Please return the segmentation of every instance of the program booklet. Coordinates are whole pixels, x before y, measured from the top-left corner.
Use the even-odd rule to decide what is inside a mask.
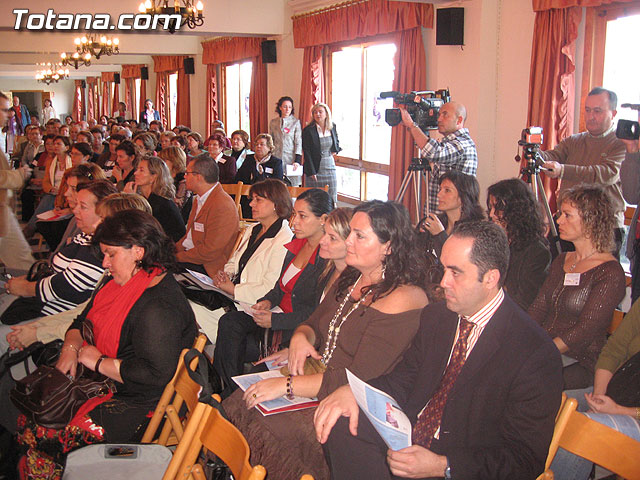
[[[411,446],[412,426],[406,414],[402,411],[393,397],[382,391],[371,386],[346,369],[347,377],[350,387],[358,405],[365,414],[390,449],[399,450]]]
[[[265,416],[267,416],[279,413],[300,410],[314,407],[318,405],[318,398],[299,397],[295,395],[293,399],[287,399],[285,395],[282,397],[260,403],[255,407]],[[261,380],[269,378],[273,378],[284,377],[278,369],[263,372],[253,373],[231,377],[238,385],[242,391],[246,391],[248,387]]]

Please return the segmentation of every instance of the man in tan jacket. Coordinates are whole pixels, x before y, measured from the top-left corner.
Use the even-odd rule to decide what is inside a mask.
[[[27,271],[34,261],[31,250],[20,229],[17,219],[8,205],[9,200],[12,194],[11,190],[21,188],[32,169],[25,166],[17,170],[11,170],[8,161],[4,152],[0,152],[0,260],[7,269],[17,271]],[[0,128],[5,126],[8,117],[9,103],[8,97],[0,92]]]

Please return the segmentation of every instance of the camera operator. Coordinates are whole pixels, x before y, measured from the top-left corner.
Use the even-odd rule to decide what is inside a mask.
[[[403,125],[408,128],[415,142],[420,149],[420,156],[428,160],[432,169],[429,182],[429,195],[428,204],[429,212],[436,212],[438,203],[437,197],[439,190],[439,176],[449,170],[456,170],[469,175],[476,175],[478,161],[476,147],[464,125],[467,116],[465,107],[457,102],[447,102],[440,108],[438,120],[438,130],[444,137],[439,141],[431,138],[421,130],[408,113],[404,105],[399,105],[401,112]]]
[[[588,95],[585,101],[585,117],[587,131],[576,134],[564,139],[552,150],[540,153],[545,162],[543,166],[549,170],[546,174],[552,178],[562,178],[559,193],[580,183],[594,183],[603,185],[611,197],[616,217],[616,228],[614,232],[616,245],[614,255],[618,256],[624,234],[624,217],[625,203],[622,196],[620,176],[620,166],[624,156],[625,148],[623,142],[616,138],[614,119],[617,112],[617,95],[612,91],[597,86]]]
[[[636,210],[630,225],[627,239],[626,254],[631,262],[630,270],[632,275],[631,293],[633,303],[640,297],[640,263],[637,256],[640,251],[640,231],[638,224],[640,209],[638,205],[640,202],[640,139],[636,140],[620,140],[625,144],[626,151],[620,172],[620,176],[622,181],[622,192],[626,201],[630,204],[636,205]],[[640,122],[640,110],[638,113],[638,119]]]

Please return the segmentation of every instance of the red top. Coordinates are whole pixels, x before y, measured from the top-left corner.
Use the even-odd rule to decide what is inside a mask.
[[[303,268],[285,284],[282,283],[282,275],[279,280],[280,287],[284,294],[280,303],[280,307],[284,313],[292,313],[292,297],[291,295],[297,281],[304,269]],[[295,255],[292,260],[283,271],[285,273],[303,246],[307,243],[307,239],[301,239],[295,238],[284,247]],[[315,264],[315,262],[319,245],[314,251],[311,256],[308,263]]]

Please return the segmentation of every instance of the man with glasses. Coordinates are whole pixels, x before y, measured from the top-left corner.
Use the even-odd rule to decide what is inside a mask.
[[[223,268],[230,255],[238,233],[239,225],[239,216],[234,202],[219,183],[219,170],[216,162],[208,157],[197,157],[188,164],[185,174],[186,188],[195,194],[193,204],[187,225],[187,234],[176,243],[177,251],[177,258],[181,265],[189,269],[204,273],[212,277]]]
[[[597,86],[588,95],[585,101],[585,119],[587,131],[576,134],[564,139],[552,150],[540,153],[545,161],[543,166],[549,170],[546,174],[552,178],[561,178],[560,192],[583,182],[603,185],[611,196],[616,214],[617,227],[614,232],[616,243],[616,250],[613,254],[618,254],[621,246],[624,232],[624,219],[625,203],[622,196],[620,176],[620,167],[625,155],[625,146],[616,136],[614,118],[617,112],[617,95],[612,91]]]
[[[31,250],[20,229],[17,219],[7,204],[11,196],[11,190],[21,188],[25,181],[31,175],[31,168],[27,166],[12,171],[4,152],[0,156],[0,260],[8,270],[27,271],[34,261]],[[0,91],[0,128],[4,127],[8,119],[9,103],[9,98]]]

